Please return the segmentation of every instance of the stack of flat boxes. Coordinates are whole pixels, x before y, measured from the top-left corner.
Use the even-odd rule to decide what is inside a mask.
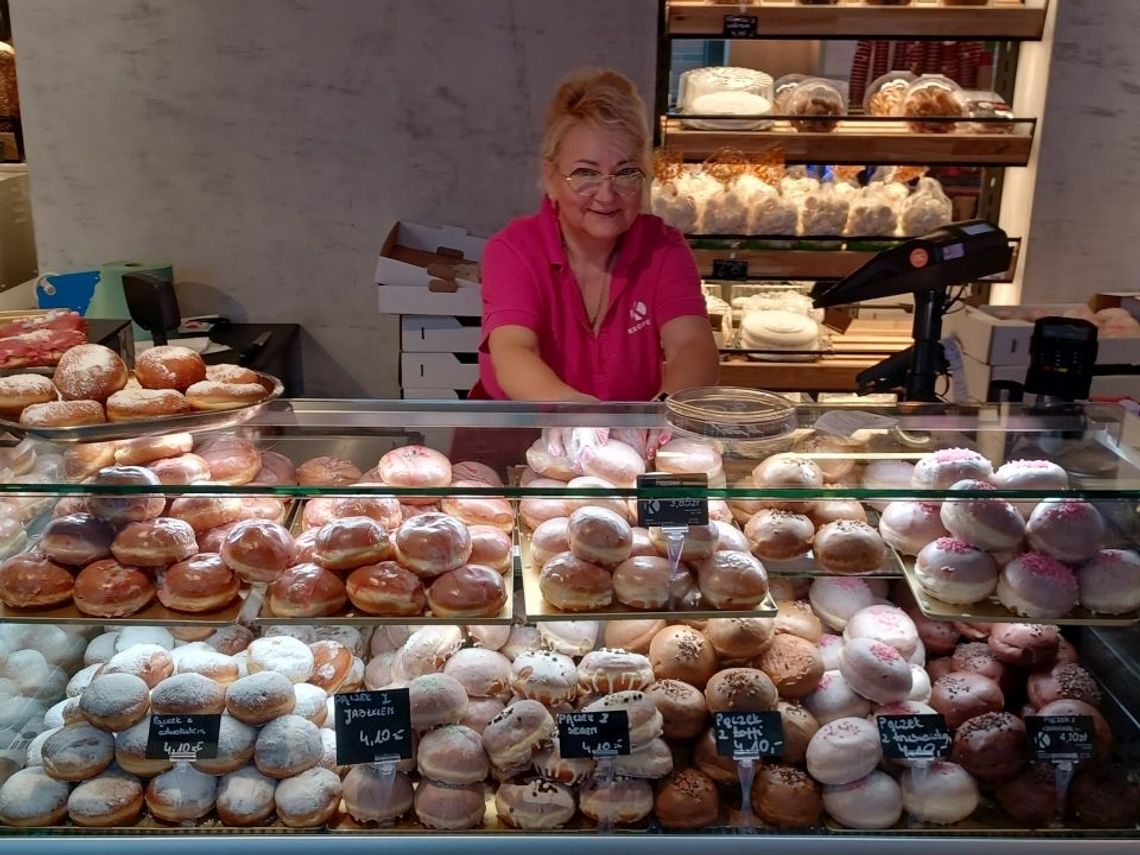
[[[437,227],[399,222],[392,228],[380,252],[375,275],[381,313],[400,315],[400,374],[401,396],[406,399],[463,399],[478,378],[477,354],[480,335],[481,296],[479,283],[463,277],[465,266],[480,263],[485,240],[456,227]]]

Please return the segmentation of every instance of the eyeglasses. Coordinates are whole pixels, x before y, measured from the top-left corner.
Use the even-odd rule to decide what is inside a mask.
[[[596,195],[607,180],[612,181],[612,185],[615,192],[622,195],[630,195],[640,191],[645,177],[644,173],[636,167],[625,167],[612,174],[606,174],[599,171],[587,168],[577,168],[567,175],[563,176],[572,190],[580,195],[591,196]]]

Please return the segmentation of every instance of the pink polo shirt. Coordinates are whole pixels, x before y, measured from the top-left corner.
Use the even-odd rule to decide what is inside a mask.
[[[507,398],[497,381],[488,348],[489,335],[498,327],[515,324],[536,332],[542,358],[567,385],[605,401],[649,401],[660,390],[662,365],[661,326],[680,316],[706,316],[706,308],[695,260],[681,233],[655,216],[640,214],[624,236],[613,267],[609,301],[596,337],[591,328],[575,277],[569,266],[552,203],[545,197],[539,213],[514,220],[488,241],[483,253],[482,272],[483,319],[479,360],[481,389],[494,400]]]

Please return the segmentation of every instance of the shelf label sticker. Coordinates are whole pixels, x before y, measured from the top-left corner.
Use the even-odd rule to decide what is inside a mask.
[[[680,528],[707,525],[709,521],[708,501],[703,497],[687,498],[644,498],[639,496],[637,500],[637,525],[643,527],[675,527]],[[708,489],[708,476],[703,474],[647,473],[637,476],[637,490],[648,488],[691,488]]]
[[[948,757],[952,741],[944,716],[940,714],[922,714],[918,715],[883,715],[876,719],[884,756],[893,759],[922,760],[933,760]]]
[[[1033,716],[1024,717],[1031,758],[1046,762],[1060,762],[1092,759],[1096,754],[1095,727],[1092,717],[1079,715],[1053,716]]]
[[[749,265],[747,260],[741,259],[714,259],[712,263],[712,278],[724,280],[743,280],[748,278],[749,272]]]
[[[878,415],[864,411],[839,409],[832,409],[819,416],[813,426],[815,430],[841,437],[849,437],[858,431],[867,429],[874,430],[888,429],[897,425],[897,418]]]
[[[726,14],[724,18],[723,34],[725,38],[736,39],[753,38],[757,37],[757,25],[758,19],[756,15],[738,14]]]
[[[337,765],[347,765],[382,762],[390,762],[412,758],[412,733],[409,689],[401,689],[341,693],[334,696]]]
[[[217,757],[221,716],[216,714],[184,715],[171,715],[153,714],[150,719],[150,725],[146,750],[146,759],[192,762],[201,759],[213,759]]]
[[[609,711],[579,712],[558,715],[559,754],[564,758],[604,758],[629,755],[630,751],[628,713],[624,710]]]
[[[784,732],[780,713],[775,711],[759,711],[755,712],[714,712],[714,732],[717,754],[739,760],[782,756],[784,752]]]

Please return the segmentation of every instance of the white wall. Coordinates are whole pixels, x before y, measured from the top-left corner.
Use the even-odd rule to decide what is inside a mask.
[[[303,323],[307,395],[395,395],[397,384],[397,324],[377,314],[372,272],[379,243],[396,219],[463,225],[486,235],[537,203],[535,149],[546,101],[561,75],[585,64],[614,66],[634,76],[651,105],[656,50],[657,0],[97,0],[11,0],[41,270],[76,268],[127,257],[173,259],[179,280],[209,284],[179,289],[184,314],[218,310],[240,319]]]

